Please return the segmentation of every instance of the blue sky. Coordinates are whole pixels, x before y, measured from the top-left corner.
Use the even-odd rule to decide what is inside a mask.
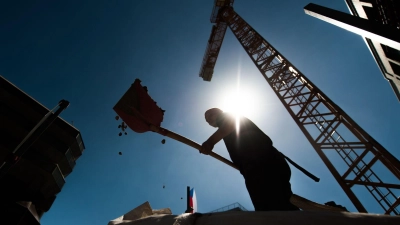
[[[184,1],[180,0],[162,1],[97,1],[14,1],[0,4],[0,74],[47,107],[52,108],[61,99],[67,99],[72,104],[61,115],[67,121],[71,121],[81,131],[86,148],[73,171],[66,179],[66,184],[50,210],[42,217],[42,224],[105,224],[148,200],[154,209],[170,207],[175,215],[185,211],[186,185],[196,188],[199,212],[207,212],[238,201],[248,210],[254,210],[241,176],[238,172],[208,156],[201,155],[195,150],[167,137],[165,145],[161,145],[162,136],[155,133],[133,133],[120,137],[112,108],[134,80],[140,78],[150,94],[166,112],[162,126],[200,143],[206,140],[215,130],[204,121],[204,110],[213,107],[224,107],[224,101],[231,96],[238,84],[244,93],[252,100],[245,103],[247,116],[272,138],[275,146],[293,160],[322,179],[317,184],[292,167],[292,188],[294,193],[320,203],[332,201],[345,206],[351,211],[356,211],[342,190],[262,76],[253,64],[232,33],[228,30],[216,65],[212,82],[204,82],[198,75],[212,24],[209,22],[213,1]],[[260,0],[237,0],[234,5],[235,10],[307,77],[389,151],[399,159],[397,135],[400,131],[400,105],[361,37],[306,15],[303,8],[310,1],[300,0],[270,1]],[[348,13],[344,1],[315,0],[314,3]],[[360,199],[371,212],[382,212],[367,196]],[[222,142],[217,144],[214,151],[223,156],[229,157]]]

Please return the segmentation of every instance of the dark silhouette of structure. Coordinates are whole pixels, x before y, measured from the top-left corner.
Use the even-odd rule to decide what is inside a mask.
[[[328,201],[330,202],[326,202],[325,205],[339,208],[347,212],[348,212],[347,208],[341,205],[337,205],[334,201]]]
[[[53,114],[48,109],[1,76],[0,77],[0,134],[1,138],[0,147],[0,192],[2,220],[6,224],[38,224],[42,215],[50,209],[57,195],[62,189],[66,178],[72,171],[77,160],[82,154],[85,148],[80,132],[74,127],[57,115],[70,103],[64,100],[59,103],[59,111]]]
[[[400,1],[396,0],[345,0],[346,3],[352,15],[314,4],[307,5],[304,9],[307,14],[362,36],[370,50],[385,79],[389,82],[398,100],[400,101]]]

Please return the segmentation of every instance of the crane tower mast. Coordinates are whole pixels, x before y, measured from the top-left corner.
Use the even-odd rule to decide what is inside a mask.
[[[200,72],[200,76],[206,81],[211,81],[213,70],[228,26],[271,87],[334,177],[359,212],[368,212],[357,196],[362,197],[352,190],[357,186],[364,186],[383,210],[385,214],[394,215],[400,215],[400,183],[400,161],[396,158],[375,140],[355,122],[338,106],[333,102],[294,66],[241,17],[233,9],[233,0],[215,0],[210,22],[214,23],[203,60]],[[336,152],[335,157],[341,159],[340,167],[341,173],[337,169],[337,160],[330,160],[331,152]],[[380,177],[385,178],[394,178],[395,182],[390,183],[382,181]]]

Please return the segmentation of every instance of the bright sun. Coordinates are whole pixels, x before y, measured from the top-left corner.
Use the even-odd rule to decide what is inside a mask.
[[[256,109],[255,105],[254,96],[248,91],[246,91],[242,90],[238,88],[235,90],[227,93],[222,99],[221,109],[226,112],[229,112],[238,115],[242,115],[248,117],[249,117],[256,112],[253,111]]]

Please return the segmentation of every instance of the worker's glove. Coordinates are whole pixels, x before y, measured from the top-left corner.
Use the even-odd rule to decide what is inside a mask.
[[[202,149],[201,147],[200,153],[207,155],[209,155],[212,151],[214,147],[214,143],[213,145],[210,141],[207,141],[202,144]]]

